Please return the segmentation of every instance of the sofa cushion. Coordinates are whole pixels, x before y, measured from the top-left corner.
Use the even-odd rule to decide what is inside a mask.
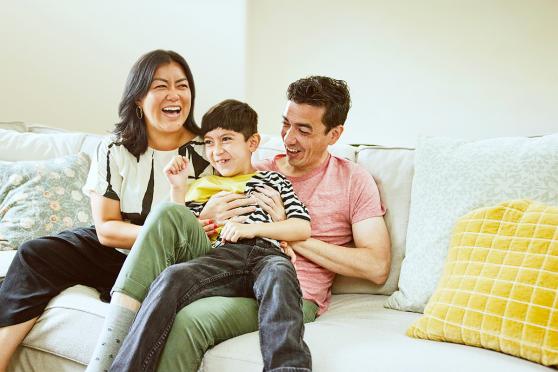
[[[0,251],[0,283],[4,279],[11,263],[17,251],[13,250],[9,250],[11,251]]]
[[[425,315],[410,327],[407,333],[413,337],[471,345],[503,352],[550,366],[558,366],[558,273],[558,208],[523,200],[502,203],[495,207],[476,210],[459,219],[455,227],[443,275],[435,292],[425,308]]]
[[[38,133],[28,132],[22,133],[12,130],[0,129],[0,160],[5,161],[36,160],[48,159],[84,152],[90,156],[94,156],[97,146],[103,137],[96,135],[81,133],[72,133],[58,132]]]
[[[50,160],[35,161],[0,162],[0,250],[17,249],[23,242],[36,237],[52,234],[70,228],[78,226],[88,226],[92,224],[89,200],[81,193],[81,188],[87,176],[89,167],[89,159],[85,154],[80,153]]]
[[[413,181],[406,250],[399,281],[399,290],[392,295],[387,303],[390,308],[421,312],[432,294],[440,277],[449,244],[452,228],[458,218],[474,209],[494,205],[506,200],[526,198],[558,206],[558,134],[535,138],[500,138],[471,142],[442,138],[424,138],[419,141],[415,157],[415,175]]]
[[[12,121],[14,122],[0,122],[0,129],[4,130],[8,130],[20,132],[26,132],[27,130],[25,123],[17,121]]]
[[[57,367],[65,360],[70,360],[83,366],[88,363],[103,324],[105,314],[108,308],[108,304],[101,302],[97,291],[88,287],[78,285],[65,290],[58,296],[51,300],[33,328],[24,340],[23,345],[25,349],[39,350],[45,353],[58,356],[57,365],[49,369],[45,368],[40,371],[58,371]],[[27,363],[33,365],[37,367],[37,363]],[[23,364],[18,360],[19,364]]]
[[[546,367],[524,360],[487,350],[461,345],[413,339],[405,336],[405,329],[418,318],[418,314],[401,312],[383,308],[386,296],[348,294],[333,296],[330,308],[314,322],[306,325],[305,339],[312,353],[313,372],[365,371],[388,371],[393,372],[426,371],[430,372],[443,371],[501,371],[512,372],[549,371]],[[259,346],[258,333],[254,332],[224,342],[216,346],[205,355],[201,371],[206,372],[252,372],[261,371],[263,366]]]
[[[372,146],[363,146],[358,148],[356,162],[372,174],[380,192],[382,202],[386,209],[384,219],[390,234],[391,246],[391,267],[390,274],[385,284],[381,285],[376,285],[366,280],[336,275],[332,290],[333,294],[350,293],[390,294],[397,290],[400,269],[404,254],[412,183],[414,166],[414,153],[413,149],[403,148]]]

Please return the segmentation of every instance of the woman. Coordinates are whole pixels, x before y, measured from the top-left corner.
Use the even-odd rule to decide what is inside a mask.
[[[203,143],[198,136],[199,129],[194,120],[195,85],[188,63],[180,55],[171,51],[155,50],[141,57],[130,71],[119,109],[120,122],[116,124],[113,137],[101,145],[84,190],[89,192],[95,227],[80,228],[26,242],[19,249],[0,289],[0,372],[5,372],[11,357],[51,299],[68,287],[78,284],[94,287],[105,293],[112,287],[126,258],[122,251],[130,249],[136,240],[147,216],[154,207],[169,198],[169,186],[163,174],[163,167],[177,154],[188,156],[191,163],[189,177],[196,178],[213,172],[205,158]]]

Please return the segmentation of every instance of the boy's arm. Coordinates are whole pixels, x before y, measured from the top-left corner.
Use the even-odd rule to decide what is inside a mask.
[[[166,165],[163,171],[170,185],[170,198],[172,202],[179,204],[184,205],[186,193],[188,189],[188,159],[184,156],[177,155]]]
[[[241,239],[249,239],[258,237],[265,238],[290,241],[303,240],[310,238],[311,230],[310,225],[310,221],[299,218],[290,218],[280,222],[244,224],[233,222],[227,222],[221,232],[221,238],[230,242],[236,242]]]
[[[171,202],[182,205],[184,205],[185,201],[186,191],[187,193],[187,187],[175,187],[171,185],[171,189],[170,198]]]

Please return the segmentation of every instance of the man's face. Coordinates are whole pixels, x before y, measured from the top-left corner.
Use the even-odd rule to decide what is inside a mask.
[[[333,128],[326,134],[326,127],[322,120],[326,108],[304,104],[299,104],[292,101],[288,101],[283,117],[283,122],[281,134],[286,151],[287,160],[290,166],[296,171],[312,170],[316,168],[324,162],[328,155],[328,145],[334,144],[339,137],[343,129],[342,125]]]

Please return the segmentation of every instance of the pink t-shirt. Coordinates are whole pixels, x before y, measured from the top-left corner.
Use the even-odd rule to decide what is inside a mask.
[[[311,237],[335,245],[345,246],[353,241],[351,225],[363,220],[384,215],[385,211],[381,203],[378,188],[372,176],[364,168],[353,162],[330,155],[323,165],[306,175],[299,177],[287,177],[291,182],[300,200],[306,205],[311,217]],[[304,298],[316,302],[319,307],[319,314],[323,313],[328,307],[331,296],[331,287],[335,274],[329,270],[320,266],[301,255],[297,255],[295,266],[300,283]],[[270,170],[280,172],[277,166],[277,161],[286,156],[282,154],[256,164],[257,170]]]

